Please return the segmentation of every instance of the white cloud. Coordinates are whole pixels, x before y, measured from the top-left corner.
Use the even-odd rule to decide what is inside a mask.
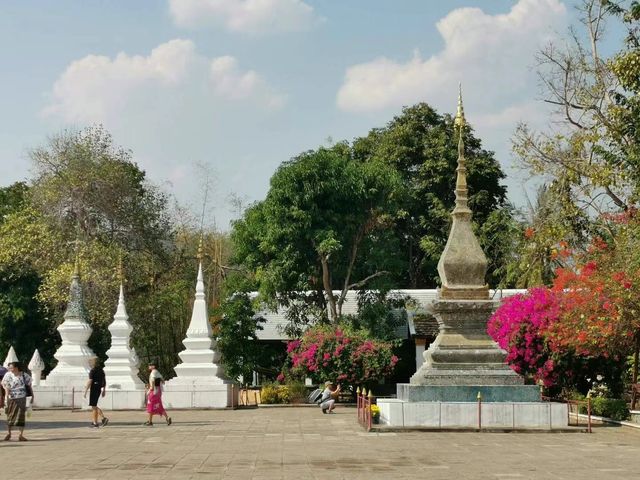
[[[51,103],[41,111],[46,116],[57,116],[68,122],[103,122],[124,108],[130,95],[150,84],[157,84],[169,87],[177,85],[187,76],[189,68],[196,58],[194,43],[188,40],[175,39],[160,45],[151,51],[149,56],[130,56],[122,52],[113,59],[105,56],[89,55],[70,64],[54,84],[51,95]]]
[[[261,76],[251,69],[243,73],[239,68],[237,59],[231,56],[223,56],[215,58],[211,61],[210,70],[211,81],[217,94],[224,97],[232,99],[240,99],[255,98],[269,108],[279,108],[283,106],[285,102],[285,96],[276,93],[269,87]]]
[[[233,101],[244,100],[269,108],[278,108],[283,105],[285,97],[275,92],[259,74],[252,70],[241,71],[236,59],[228,56],[208,59],[196,53],[195,45],[189,40],[176,39],[158,46],[147,56],[119,53],[112,59],[106,56],[90,55],[71,63],[53,85],[49,104],[40,112],[46,117],[56,117],[68,123],[103,123],[108,125],[122,120],[125,114],[140,121],[154,121],[153,113],[163,109],[169,111],[186,107],[181,102],[183,96],[197,97],[197,102],[212,102],[212,107],[223,100]]]
[[[297,31],[307,30],[320,20],[315,14],[313,8],[301,0],[169,0],[170,12],[176,24],[183,27],[193,27],[222,24],[230,31],[253,34],[262,33]]]
[[[507,14],[487,15],[479,8],[462,8],[454,10],[437,23],[437,28],[444,41],[443,50],[425,59],[417,50],[409,61],[401,62],[382,57],[347,69],[344,82],[337,95],[337,105],[341,110],[356,112],[372,111],[409,104],[423,99],[438,105],[443,93],[450,92],[462,81],[468,98],[472,96],[477,99],[476,104],[486,111],[504,108],[505,101],[513,101],[525,88],[530,95],[533,78],[529,68],[536,50],[554,36],[555,30],[563,26],[566,19],[566,7],[558,0],[520,0]],[[456,100],[448,98],[446,104],[451,104]]]

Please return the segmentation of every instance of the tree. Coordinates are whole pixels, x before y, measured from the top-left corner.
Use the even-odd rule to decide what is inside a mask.
[[[52,137],[47,144],[32,151],[31,155],[36,175],[28,187],[18,185],[3,193],[2,198],[20,199],[9,212],[5,207],[0,226],[0,271],[14,279],[17,271],[39,284],[19,290],[35,296],[35,303],[13,302],[12,305],[36,305],[47,326],[38,329],[50,336],[40,346],[45,362],[51,362],[52,349],[60,343],[54,327],[61,321],[66,306],[74,258],[78,257],[89,319],[94,331],[89,344],[102,357],[109,346],[108,326],[115,310],[119,280],[116,267],[123,256],[127,281],[125,290],[134,329],[133,342],[143,360],[161,355],[168,372],[176,364],[189,315],[190,288],[195,277],[195,235],[177,237],[170,217],[166,196],[147,181],[144,172],[133,162],[131,153],[116,146],[109,134],[100,128],[90,128],[79,132],[68,132]],[[21,322],[16,308],[11,308],[9,323]],[[4,335],[13,334],[22,330],[7,328]],[[29,320],[40,318],[34,313],[28,314]],[[4,338],[4,342],[15,342],[16,338]]]
[[[450,214],[456,201],[454,193],[457,161],[457,137],[454,133],[453,118],[449,115],[440,115],[426,103],[421,103],[406,108],[383,128],[375,128],[365,137],[356,139],[353,144],[354,157],[364,162],[378,162],[388,165],[398,172],[407,193],[400,198],[398,207],[394,212],[394,227],[399,243],[399,254],[407,266],[399,283],[410,288],[434,287],[439,282],[436,267],[447,240],[451,221]],[[501,283],[505,252],[502,248],[491,250],[496,246],[509,247],[509,237],[502,233],[511,230],[511,209],[505,201],[506,189],[499,183],[505,176],[492,153],[483,149],[480,141],[467,125],[465,132],[465,157],[467,162],[470,206],[473,211],[473,221],[490,263],[489,282],[493,287]]]
[[[26,266],[20,268],[16,265],[5,265],[0,266],[0,353],[5,354],[12,345],[23,361],[27,361],[37,347],[44,359],[51,359],[55,345],[51,324],[47,320],[42,309],[35,298],[42,281],[33,268]],[[4,188],[0,188],[0,234],[3,234],[3,224],[8,217],[22,209],[26,203],[29,189],[25,182],[18,182]]]
[[[250,207],[242,219],[235,223],[232,235],[237,261],[256,273],[261,293],[272,302],[295,307],[301,298],[321,311],[327,303],[331,322],[337,322],[348,290],[364,288],[389,273],[388,266],[396,262],[393,249],[386,249],[394,240],[392,232],[386,231],[400,186],[398,177],[393,170],[380,162],[360,162],[353,159],[348,145],[342,143],[329,148],[306,152],[281,165],[272,178],[270,189],[265,200]]]
[[[216,324],[218,347],[221,353],[221,360],[227,376],[234,379],[242,378],[242,383],[246,385],[252,381],[252,373],[270,364],[269,353],[264,345],[259,344],[256,332],[263,329],[262,324],[266,320],[256,316],[249,293],[253,288],[253,284],[248,277],[241,273],[232,273],[225,281],[220,304],[217,310],[218,320]]]
[[[82,239],[96,239],[105,244],[117,244],[128,250],[151,252],[156,255],[163,250],[159,246],[171,233],[171,227],[167,213],[167,196],[147,181],[145,173],[133,162],[131,152],[115,145],[110,134],[101,127],[91,127],[79,132],[64,132],[51,138],[47,145],[31,150],[30,157],[36,174],[31,191],[31,203],[44,217],[62,230]]]
[[[584,33],[572,29],[564,44],[550,44],[540,52],[537,59],[539,75],[543,86],[544,101],[555,108],[552,132],[535,132],[525,124],[519,126],[514,137],[514,150],[524,166],[534,173],[543,175],[548,179],[563,184],[565,191],[563,199],[568,209],[585,211],[589,217],[613,210],[625,210],[634,204],[639,192],[640,164],[638,153],[638,84],[637,80],[640,67],[635,60],[639,54],[636,30],[640,13],[637,2],[615,2],[607,0],[583,0],[579,9]],[[606,33],[605,24],[621,20],[628,29],[628,36],[623,50],[607,58],[602,57],[601,46]]]

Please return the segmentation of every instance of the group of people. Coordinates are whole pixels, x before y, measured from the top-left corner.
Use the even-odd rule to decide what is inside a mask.
[[[9,362],[7,370],[0,365],[0,409],[5,408],[7,419],[7,426],[8,432],[4,438],[5,442],[11,440],[14,428],[19,430],[18,441],[27,441],[24,432],[28,397],[34,402],[34,395],[31,376],[24,371],[20,361]],[[91,427],[96,428],[107,425],[109,420],[98,405],[100,399],[106,395],[106,375],[97,358],[93,357],[90,362],[89,377],[85,386],[84,397],[89,393],[89,405],[92,410]],[[157,369],[157,361],[149,362],[149,380],[147,390],[146,411],[149,419],[142,425],[153,426],[153,416],[158,415],[164,417],[166,424],[171,426],[172,420],[163,406],[162,397],[162,387],[164,380],[161,374]],[[341,390],[340,385],[336,386],[332,381],[326,381],[319,403],[324,415],[333,413],[336,400]]]
[[[91,426],[95,428],[107,425],[109,420],[98,405],[99,399],[106,395],[106,377],[103,368],[98,364],[98,359],[95,357],[91,359],[91,369],[89,373],[89,378],[85,386],[84,397],[89,393],[89,405],[92,409],[92,421]],[[162,402],[162,387],[164,380],[157,368],[157,362],[153,361],[148,364],[149,373],[149,378],[146,395],[146,409],[148,416],[148,420],[142,425],[149,426],[153,426],[153,415],[159,415],[164,417],[167,425],[171,425],[172,420],[165,409]],[[98,417],[102,418],[100,424],[98,422]]]
[[[8,368],[0,367],[0,409],[5,408],[8,433],[4,436],[4,441],[10,441],[14,430],[19,429],[18,441],[28,441],[24,434],[25,422],[28,404],[26,400],[30,397],[33,405],[34,397],[31,376],[25,372],[20,361],[9,362]],[[106,375],[97,358],[95,357],[90,360],[91,367],[84,391],[85,399],[89,393],[89,405],[91,409],[91,427],[96,428],[107,425],[109,420],[98,405],[100,399],[106,395]],[[157,361],[149,362],[148,368],[150,373],[146,397],[146,411],[149,419],[142,425],[153,426],[153,415],[163,416],[168,426],[172,424],[172,420],[165,409],[162,402],[162,387],[164,380],[157,368]]]

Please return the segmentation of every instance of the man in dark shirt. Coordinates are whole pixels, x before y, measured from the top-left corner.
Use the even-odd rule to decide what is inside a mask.
[[[91,369],[89,373],[89,378],[85,386],[84,397],[86,398],[87,392],[89,392],[89,404],[92,408],[92,422],[91,426],[95,428],[99,427],[98,420],[98,416],[100,416],[102,426],[106,426],[109,420],[98,406],[99,397],[104,397],[106,393],[106,378],[103,368],[99,365],[97,357],[93,357],[90,361]]]

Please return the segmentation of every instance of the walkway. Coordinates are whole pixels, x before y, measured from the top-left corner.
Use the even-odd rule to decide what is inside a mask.
[[[65,411],[35,411],[31,419],[27,433],[30,443],[0,442],[0,478],[43,478],[47,480],[90,479],[244,479],[320,479],[398,480],[403,479],[579,479],[618,480],[640,478],[640,432],[618,427],[598,427],[594,434],[570,433],[537,434],[467,433],[395,433],[367,434],[357,426],[354,409],[339,408],[335,415],[322,415],[317,408],[274,408],[230,411],[174,411],[172,427],[161,424],[151,427],[143,427],[144,414],[135,412],[110,412],[110,426],[96,430],[87,427],[88,414]],[[5,427],[4,414],[0,420],[0,429]]]

